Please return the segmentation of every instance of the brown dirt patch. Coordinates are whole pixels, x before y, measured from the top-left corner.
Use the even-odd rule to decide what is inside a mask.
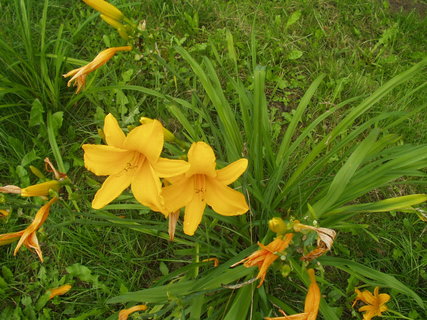
[[[414,11],[420,15],[421,17],[425,17],[427,12],[427,3],[423,1],[411,0],[389,0],[391,10],[394,12],[398,12],[402,11],[407,12]]]

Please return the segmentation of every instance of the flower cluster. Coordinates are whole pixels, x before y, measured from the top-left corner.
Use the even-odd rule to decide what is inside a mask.
[[[207,144],[203,142],[197,142],[192,144],[188,152],[188,161],[171,159],[161,157],[164,141],[164,129],[160,122],[156,120],[147,122],[133,129],[125,136],[113,114],[108,114],[105,119],[103,131],[107,145],[99,145],[87,144],[83,145],[85,167],[96,175],[108,177],[96,194],[92,202],[92,207],[96,209],[102,208],[119,196],[129,185],[136,200],[154,211],[161,212],[167,217],[185,207],[184,222],[184,234],[193,235],[201,221],[206,205],[210,206],[214,211],[222,215],[230,216],[244,214],[249,208],[243,194],[229,187],[246,169],[248,164],[246,159],[240,159],[221,169],[216,170],[216,160],[213,149]],[[161,178],[165,179],[166,186],[162,186]]]

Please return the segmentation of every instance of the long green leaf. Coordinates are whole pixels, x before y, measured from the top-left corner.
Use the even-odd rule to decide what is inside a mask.
[[[337,257],[323,256],[318,259],[321,264],[323,265],[336,267],[350,274],[363,281],[368,280],[370,285],[375,286],[379,286],[387,288],[391,288],[399,292],[412,297],[421,308],[425,309],[424,303],[420,296],[401,282],[394,277],[385,273],[378,271],[353,261]]]

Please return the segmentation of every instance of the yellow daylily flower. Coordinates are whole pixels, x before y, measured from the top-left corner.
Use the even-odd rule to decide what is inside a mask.
[[[67,85],[69,88],[74,80],[74,86],[78,86],[77,87],[76,93],[78,93],[82,90],[85,85],[87,75],[102,66],[107,62],[119,51],[129,51],[133,48],[130,46],[125,46],[121,47],[115,47],[109,48],[100,52],[91,62],[84,66],[73,70],[62,76],[64,77],[68,77],[72,76],[72,78],[68,81]]]
[[[48,290],[49,294],[49,299],[51,299],[55,297],[56,296],[63,295],[67,293],[72,287],[70,284],[66,284],[61,286],[60,287],[54,288]]]
[[[370,320],[374,317],[383,315],[381,314],[389,309],[386,304],[390,299],[390,295],[383,293],[379,295],[379,287],[375,287],[373,294],[367,290],[365,290],[362,292],[356,288],[355,292],[357,295],[353,303],[353,307],[359,301],[363,302],[368,305],[363,306],[358,310],[361,312],[365,312],[363,315],[363,320]]]
[[[127,137],[121,129],[117,121],[112,114],[108,114],[105,119],[104,126],[104,132],[107,145],[99,145],[87,144],[83,145],[85,167],[96,175],[101,176],[109,176],[97,192],[92,202],[92,208],[100,209],[118,197],[130,185],[134,196],[140,203],[157,211],[162,208],[164,203],[161,194],[161,177],[166,178],[182,174],[189,170],[190,165],[182,160],[173,160],[160,157],[164,144],[163,127],[160,122],[156,120],[151,123],[139,126],[130,131]]]
[[[37,237],[36,232],[43,224],[48,217],[50,208],[52,204],[58,200],[58,197],[53,198],[47,203],[38,210],[32,223],[24,230],[12,233],[4,234],[0,235],[0,245],[4,245],[19,240],[19,241],[14,251],[14,257],[16,255],[22,245],[26,246],[29,250],[34,250],[37,254],[42,263],[43,262],[43,258],[41,249],[39,245]]]
[[[185,207],[184,224],[184,233],[188,235],[193,235],[201,221],[206,205],[211,206],[214,211],[222,215],[229,216],[240,215],[246,213],[249,208],[247,203],[243,194],[227,186],[233,182],[246,170],[248,162],[247,159],[240,159],[219,170],[216,170],[216,159],[212,148],[207,144],[203,142],[198,142],[192,144],[188,153],[188,160],[190,164],[190,169],[183,175],[168,179],[173,185],[164,187],[162,193],[165,200],[166,212],[172,212]]]
[[[137,311],[145,311],[148,307],[145,305],[137,305],[130,308],[122,310],[119,313],[118,320],[127,320],[129,315]]]
[[[86,4],[93,8],[102,14],[111,18],[112,19],[119,21],[123,19],[124,17],[123,13],[117,8],[113,5],[103,0],[83,0]]]
[[[268,269],[273,262],[279,257],[279,253],[284,251],[289,245],[292,240],[294,234],[292,233],[285,234],[287,235],[277,237],[271,242],[266,246],[258,242],[258,244],[261,248],[242,260],[232,265],[231,268],[241,263],[244,263],[244,266],[248,268],[251,267],[256,266],[260,269],[256,278],[261,280],[257,287],[260,287],[263,283],[265,279]]]
[[[304,312],[303,313],[287,316],[285,313],[283,317],[265,317],[264,320],[316,320],[320,304],[320,300],[321,296],[320,289],[316,281],[315,273],[313,269],[308,269],[307,271],[309,275],[310,279],[310,283],[306,297],[305,302]],[[284,313],[283,311],[280,312]]]

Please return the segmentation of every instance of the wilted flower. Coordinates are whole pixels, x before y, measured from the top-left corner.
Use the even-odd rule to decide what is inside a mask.
[[[67,77],[73,76],[68,82],[67,85],[69,88],[74,80],[74,86],[77,86],[77,90],[76,93],[78,93],[82,90],[85,85],[87,75],[102,66],[107,62],[114,56],[116,52],[121,51],[129,51],[133,48],[130,46],[125,46],[121,47],[115,47],[109,48],[100,52],[91,62],[84,66],[73,70],[62,76]]]
[[[24,230],[12,233],[4,234],[0,235],[0,245],[4,245],[19,240],[19,241],[14,251],[14,256],[16,255],[22,245],[26,246],[27,248],[36,252],[40,259],[43,263],[43,258],[41,249],[39,245],[37,237],[36,232],[43,224],[48,217],[50,208],[52,204],[58,200],[58,197],[53,198],[47,203],[38,210],[32,223]]]
[[[161,186],[160,177],[169,177],[182,174],[189,169],[189,164],[181,160],[173,160],[160,157],[164,141],[163,128],[160,122],[156,120],[151,123],[136,127],[126,136],[119,126],[117,121],[111,113],[105,117],[104,132],[107,145],[99,145],[87,144],[83,145],[85,168],[100,176],[109,175],[96,194],[92,202],[92,207],[96,209],[102,208],[120,195],[130,184],[134,196],[140,203],[156,210],[163,207],[163,200],[161,196]]]
[[[201,221],[206,205],[211,206],[214,211],[222,215],[231,216],[244,214],[249,209],[243,194],[227,186],[233,182],[246,170],[248,162],[247,159],[240,159],[234,162],[222,169],[216,171],[216,159],[212,148],[207,144],[203,142],[193,143],[188,153],[188,161],[191,167],[186,173],[179,176],[168,179],[172,184],[163,188],[162,194],[164,195],[166,211],[171,212],[178,210],[185,206],[184,225],[184,233],[188,235],[193,235]]]
[[[294,233],[288,233],[287,235],[281,236],[276,237],[273,241],[266,246],[258,242],[258,244],[261,248],[242,260],[232,265],[231,268],[241,263],[244,263],[244,266],[249,268],[250,267],[256,266],[260,269],[256,278],[256,279],[260,279],[259,288],[262,284],[266,276],[267,271],[270,266],[289,245],[293,237]]]
[[[180,213],[180,211],[178,210],[168,214],[168,228],[169,240],[172,241],[174,240],[175,230],[176,230],[176,226]]]
[[[301,256],[301,260],[306,261],[310,261],[319,257],[331,249],[335,238],[336,234],[335,230],[327,228],[317,227],[302,224],[296,219],[293,227],[296,232],[300,232],[303,230],[309,230],[314,231],[318,234],[317,243],[317,248],[316,248],[307,254],[302,257]]]
[[[353,303],[353,307],[359,301],[363,302],[368,305],[363,306],[358,310],[361,312],[365,312],[363,315],[363,320],[370,320],[374,317],[383,315],[381,314],[389,309],[386,304],[390,299],[390,295],[383,293],[379,295],[379,287],[375,287],[373,294],[367,290],[365,290],[362,292],[356,288],[355,292],[357,295]]]
[[[287,316],[284,312],[280,310],[284,315],[283,317],[265,317],[264,320],[316,320],[319,308],[321,295],[319,286],[317,285],[315,274],[313,269],[308,269],[307,271],[309,275],[310,279],[310,283],[306,297],[305,302],[304,313]]]
[[[130,308],[126,309],[120,311],[119,314],[118,320],[127,320],[129,315],[137,311],[144,311],[148,308],[147,307],[146,305],[137,305]]]
[[[13,185],[5,185],[7,186],[0,187],[0,193],[4,193],[19,194],[21,193],[21,188],[17,186]]]
[[[60,287],[54,288],[48,290],[49,294],[49,299],[51,299],[55,297],[56,296],[63,295],[67,293],[72,287],[70,284],[66,284],[61,286]]]

